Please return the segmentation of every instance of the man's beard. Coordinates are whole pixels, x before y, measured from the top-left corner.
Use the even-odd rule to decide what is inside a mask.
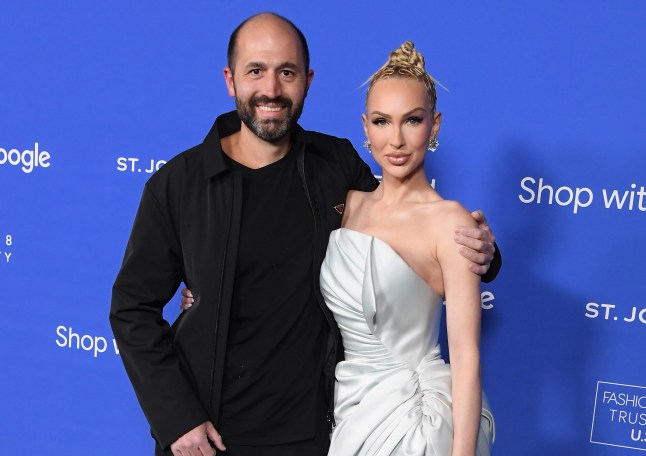
[[[271,99],[266,96],[256,96],[246,101],[236,97],[236,108],[241,121],[258,137],[268,142],[276,142],[290,134],[297,122],[302,112],[303,105],[301,104],[294,107],[291,99],[284,97],[279,97]],[[287,116],[284,120],[276,119],[258,119],[256,113],[256,106],[273,103],[277,106],[286,108]]]

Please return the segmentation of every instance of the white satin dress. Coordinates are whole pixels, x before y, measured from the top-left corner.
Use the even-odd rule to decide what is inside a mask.
[[[345,350],[345,359],[336,368],[335,420],[337,424],[332,433],[329,455],[338,456],[368,455],[447,456],[451,454],[453,435],[450,367],[441,357],[438,340],[443,300],[408,265],[389,245],[377,238],[357,231],[341,228],[331,233],[326,255],[321,271],[321,291],[339,326]],[[495,432],[494,421],[487,399],[483,393],[483,407],[476,454],[480,456],[489,455]]]

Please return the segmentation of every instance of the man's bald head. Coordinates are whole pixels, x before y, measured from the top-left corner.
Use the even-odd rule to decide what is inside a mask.
[[[238,35],[245,27],[255,25],[260,27],[276,25],[277,24],[286,25],[294,32],[295,38],[299,41],[302,52],[305,65],[305,72],[309,70],[310,61],[309,50],[305,36],[291,21],[284,17],[271,12],[266,12],[254,15],[248,18],[239,25],[232,33],[229,40],[227,54],[228,66],[234,72],[238,40]]]

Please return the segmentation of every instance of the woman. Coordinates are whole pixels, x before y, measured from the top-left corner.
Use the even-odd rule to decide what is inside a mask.
[[[427,149],[436,147],[442,116],[435,109],[436,99],[435,84],[424,68],[424,60],[409,41],[392,53],[387,63],[371,77],[366,100],[366,114],[362,116],[368,147],[382,170],[382,184],[373,192],[349,192],[346,202],[342,227],[331,234],[326,257],[321,270],[321,290],[340,327],[346,358],[337,367],[336,422],[329,455],[487,455],[493,436],[493,418],[486,403],[482,406],[479,351],[480,311],[480,277],[467,269],[467,261],[454,248],[453,227],[460,225],[475,226],[474,220],[459,203],[443,199],[429,184],[424,171]],[[451,366],[444,363],[437,343],[443,296],[446,300],[446,319]]]

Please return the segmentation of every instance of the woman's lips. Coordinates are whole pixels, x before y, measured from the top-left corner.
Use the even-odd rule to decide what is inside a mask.
[[[399,166],[403,165],[408,162],[410,158],[410,154],[400,153],[390,153],[385,155],[386,158],[388,162],[394,165]]]

